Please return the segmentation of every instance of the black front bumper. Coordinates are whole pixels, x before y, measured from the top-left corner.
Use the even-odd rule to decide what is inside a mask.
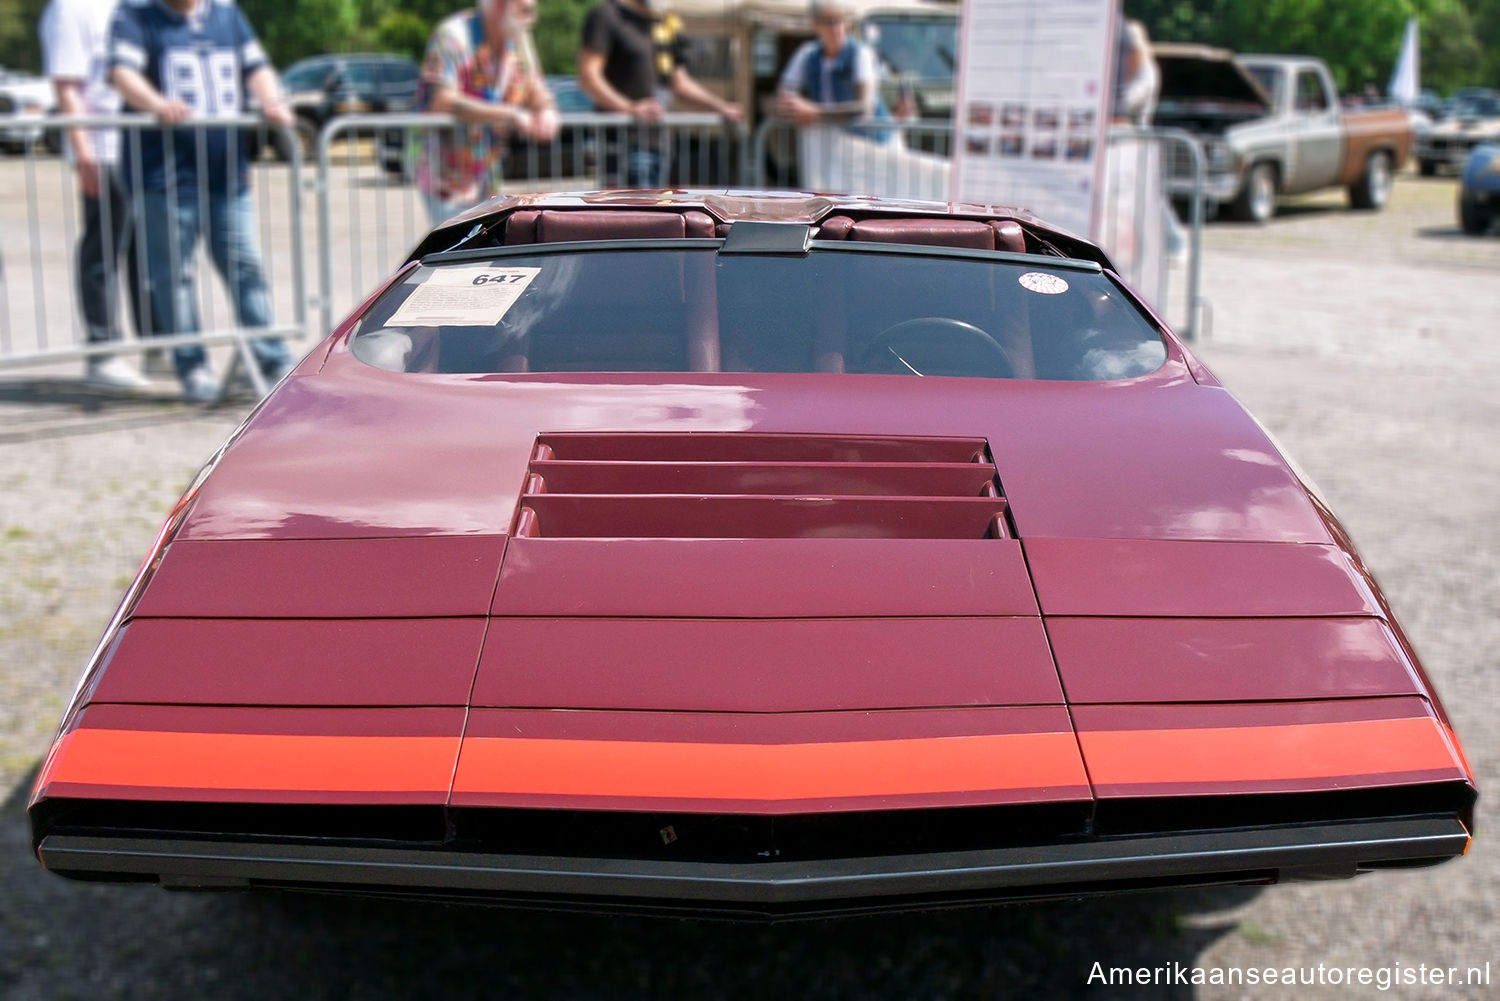
[[[1101,839],[1065,844],[823,860],[726,863],[474,853],[438,847],[418,848],[126,836],[46,835],[37,848],[47,868],[71,877],[153,880],[179,887],[272,886],[449,897],[524,905],[567,904],[605,910],[638,908],[774,916],[882,910],[1159,887],[1348,877],[1366,869],[1433,864],[1463,853],[1470,834],[1455,815],[1422,816]]]

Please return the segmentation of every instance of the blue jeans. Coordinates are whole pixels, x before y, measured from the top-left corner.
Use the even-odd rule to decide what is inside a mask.
[[[670,164],[650,131],[640,126],[632,125],[619,130],[605,130],[604,137],[603,173],[605,186],[644,189],[660,189],[666,186]]]
[[[659,149],[650,147],[632,147],[627,152],[626,186],[633,188],[658,189],[666,186],[666,161]]]
[[[152,316],[161,335],[195,333],[200,329],[195,295],[194,256],[200,235],[206,230],[209,253],[217,271],[228,287],[237,325],[244,329],[271,325],[270,301],[255,230],[255,220],[249,192],[216,191],[211,189],[204,195],[192,190],[178,190],[176,200],[169,199],[166,191],[146,190],[143,197],[145,249]],[[293,361],[280,337],[268,337],[250,341],[252,352],[263,373],[273,377]],[[173,360],[180,378],[206,362],[206,353],[200,345],[176,347]]]
[[[81,233],[76,252],[76,281],[89,343],[96,343],[122,339],[123,322],[118,313],[118,289],[122,281],[126,288],[132,321],[139,335],[145,337],[151,328],[149,319],[142,311],[142,283],[138,260],[138,248],[134,240],[133,207],[130,194],[118,170],[111,164],[100,168],[100,192],[97,198],[81,196]]]

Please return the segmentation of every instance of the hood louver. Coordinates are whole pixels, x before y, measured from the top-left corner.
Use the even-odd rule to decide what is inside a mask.
[[[550,434],[539,437],[531,461],[516,528],[517,536],[548,538],[842,538],[971,539],[1011,537],[995,466],[984,439],[680,433],[672,434]]]

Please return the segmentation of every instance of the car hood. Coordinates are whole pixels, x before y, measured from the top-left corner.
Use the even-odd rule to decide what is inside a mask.
[[[1416,663],[1367,574],[1265,434],[1224,389],[1195,383],[1179,355],[1155,374],[1128,382],[1077,384],[861,376],[611,375],[444,376],[384,373],[336,350],[321,374],[289,377],[242,429],[170,525],[87,673],[36,793],[276,802],[445,802],[454,807],[547,807],[788,813],[965,804],[1058,803],[1203,791],[1213,769],[1177,767],[1195,740],[1216,741],[1231,791],[1290,792],[1464,776]],[[1390,739],[1421,744],[1422,776],[1384,760],[1352,761],[1348,747],[1380,748]],[[1304,752],[1270,755],[1289,738]]]
[[[1461,118],[1447,120],[1432,127],[1430,135],[1435,136],[1500,136],[1500,118]]]
[[[508,536],[539,436],[564,433],[643,434],[692,433],[978,439],[988,444],[1020,538],[1049,537],[1331,543],[1328,530],[1302,484],[1260,427],[1225,389],[1197,384],[1176,357],[1152,375],[1126,382],[1060,382],[860,376],[726,374],[435,375],[382,372],[337,349],[320,376],[292,378],[272,396],[237,437],[195,496],[179,535],[180,540],[325,540]]]

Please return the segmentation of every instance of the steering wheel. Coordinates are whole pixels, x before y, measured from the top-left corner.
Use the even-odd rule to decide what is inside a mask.
[[[894,365],[901,372],[920,375],[980,376],[994,378],[1014,378],[1015,370],[1007,351],[991,335],[974,324],[948,317],[918,317],[894,324],[876,336],[859,357],[857,371],[870,373],[882,371]]]

